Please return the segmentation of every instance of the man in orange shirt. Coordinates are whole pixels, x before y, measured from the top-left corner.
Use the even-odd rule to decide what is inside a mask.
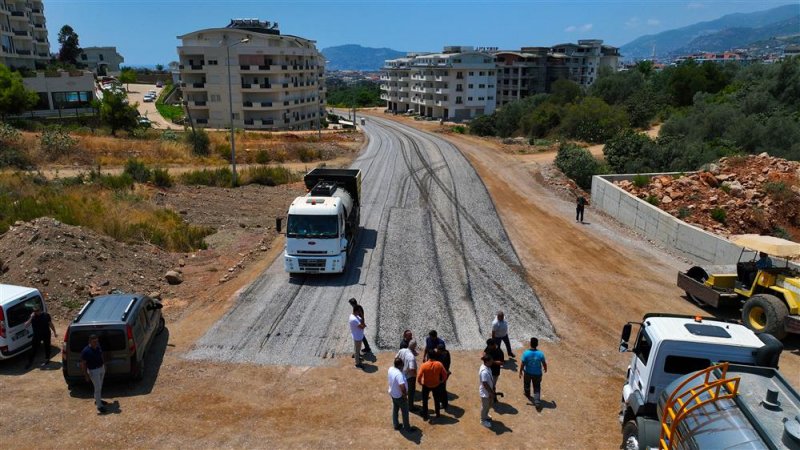
[[[430,393],[433,393],[435,412],[436,417],[440,417],[440,412],[441,406],[444,402],[444,395],[446,395],[444,388],[444,383],[447,378],[447,372],[443,364],[438,359],[438,355],[432,351],[428,354],[428,359],[420,366],[418,375],[417,382],[422,385],[422,416],[423,420],[428,420],[428,401]]]

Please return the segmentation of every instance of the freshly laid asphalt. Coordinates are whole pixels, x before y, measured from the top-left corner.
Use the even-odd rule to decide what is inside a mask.
[[[451,349],[482,349],[491,333],[491,322],[497,309],[506,312],[511,337],[520,343],[532,336],[551,341],[557,337],[535,293],[525,281],[525,275],[487,191],[474,169],[454,146],[435,136],[391,121],[369,117],[362,129],[369,135],[369,145],[351,167],[363,170],[361,230],[357,245],[349,259],[346,273],[339,275],[290,276],[284,272],[281,256],[255,281],[243,291],[232,309],[198,341],[188,358],[261,364],[321,365],[335,357],[349,357],[353,347],[347,322],[351,309],[347,300],[353,296],[364,306],[367,326],[366,334],[372,346],[381,350],[396,350],[404,329],[412,330],[422,346],[429,330],[435,329]]]

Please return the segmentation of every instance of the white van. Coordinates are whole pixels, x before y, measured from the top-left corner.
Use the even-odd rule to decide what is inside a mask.
[[[34,288],[0,284],[0,360],[10,358],[30,348],[33,334],[32,327],[25,327],[25,323],[31,316],[34,306],[38,305],[43,312],[47,312],[45,303],[39,291]]]

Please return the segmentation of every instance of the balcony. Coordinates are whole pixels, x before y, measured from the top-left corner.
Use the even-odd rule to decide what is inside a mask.
[[[18,37],[31,37],[30,33],[28,31],[22,30],[13,30],[14,35]]]
[[[25,50],[17,49],[16,52],[19,55],[32,55],[32,51],[30,50]]]
[[[14,17],[23,18],[25,17],[25,13],[22,11],[10,11],[11,16]]]
[[[207,102],[205,101],[193,101],[192,104],[192,106],[197,107],[207,107]]]
[[[45,25],[43,24],[35,24],[33,25],[35,29],[43,30],[45,27]]]

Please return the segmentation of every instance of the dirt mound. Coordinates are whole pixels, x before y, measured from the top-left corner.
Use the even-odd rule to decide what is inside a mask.
[[[38,288],[46,298],[49,310],[55,319],[69,319],[90,297],[115,292],[161,293],[167,296],[171,291],[164,277],[166,272],[176,267],[175,260],[181,255],[168,253],[153,246],[124,244],[84,228],[67,225],[50,218],[40,218],[30,222],[18,222],[0,237],[0,283],[21,285]]]
[[[800,163],[772,157],[763,153],[756,156],[721,158],[718,164],[710,164],[707,170],[687,175],[669,176],[659,176],[648,179],[642,177],[616,183],[622,188],[634,195],[685,221],[717,234],[724,235],[749,233],[768,234],[800,242]]]

